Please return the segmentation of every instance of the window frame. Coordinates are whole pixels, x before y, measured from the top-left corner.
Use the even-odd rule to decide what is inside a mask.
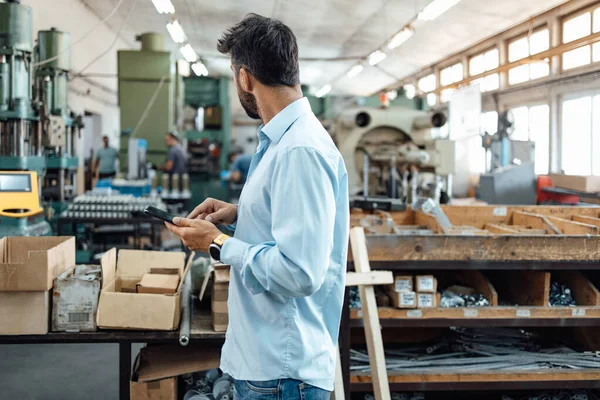
[[[582,39],[593,35],[600,32],[594,32],[594,12],[600,12],[600,2],[597,3],[589,5],[574,11],[561,17],[559,25],[560,41],[561,44],[570,43],[573,41]],[[570,73],[581,69],[590,67],[592,65],[596,65],[600,63],[600,58],[596,61],[594,61],[594,47],[592,43],[587,45],[584,45],[560,54],[560,69],[561,73]],[[564,24],[569,21],[582,15],[590,12],[590,30],[591,34],[578,39],[573,40],[569,42],[564,42]],[[580,49],[586,47],[590,47],[590,62],[576,67],[565,69],[564,66],[564,56],[569,52]]]

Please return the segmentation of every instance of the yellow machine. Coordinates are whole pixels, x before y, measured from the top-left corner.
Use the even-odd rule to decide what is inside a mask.
[[[45,217],[42,207],[40,206],[39,183],[37,172],[32,171],[0,171],[0,237],[9,236],[38,236],[49,235],[51,232],[51,228]]]

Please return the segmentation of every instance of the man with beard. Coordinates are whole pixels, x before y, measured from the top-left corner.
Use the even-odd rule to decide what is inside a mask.
[[[220,367],[235,379],[235,397],[245,399],[329,399],[333,386],[337,343],[344,289],[349,223],[349,206],[346,170],[341,156],[329,135],[312,112],[308,101],[302,94],[299,82],[298,51],[296,39],[290,28],[278,20],[250,14],[242,21],[225,32],[218,43],[218,51],[229,55],[240,102],[250,117],[263,120],[258,132],[259,145],[252,159],[246,183],[237,206],[213,199],[204,201],[186,218],[177,218],[167,227],[191,249],[209,252],[213,258],[232,266],[228,304],[229,324]],[[225,225],[234,232],[233,237],[221,233],[214,224]]]

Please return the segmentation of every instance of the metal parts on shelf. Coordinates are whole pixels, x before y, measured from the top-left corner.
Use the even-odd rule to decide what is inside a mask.
[[[212,369],[203,374],[194,373],[184,377],[186,388],[186,393],[184,396],[184,400],[233,400],[233,394],[234,386],[232,377],[227,374],[222,374],[220,370],[216,369]]]
[[[514,397],[506,395],[503,395],[501,399],[504,400],[597,400],[600,398],[595,394],[588,390],[561,390],[557,391],[547,391],[530,395]]]
[[[477,371],[522,371],[546,369],[600,369],[600,355],[592,352],[578,352],[557,342],[550,346],[538,336],[516,329],[469,329],[451,328],[453,333],[433,346],[433,350],[429,351],[428,347],[412,347],[386,351],[386,363],[388,371],[408,373],[443,373]],[[351,349],[351,370],[365,372],[370,370],[368,354]]]
[[[89,219],[122,219],[131,218],[133,212],[140,212],[149,206],[153,206],[162,209],[166,208],[164,204],[159,198],[138,198],[131,195],[116,195],[112,194],[106,195],[100,195],[88,193],[75,198],[66,211],[63,212],[61,216],[67,218],[80,219],[84,220]]]
[[[552,282],[550,291],[549,300],[549,306],[560,307],[564,307],[568,306],[571,307],[577,305],[572,295],[571,289],[565,285],[557,282]]]
[[[480,293],[475,293],[474,289],[470,288],[465,288],[457,286],[452,286],[443,291],[441,295],[440,306],[444,308],[459,307],[486,307],[490,306],[490,302],[486,299],[484,295]]]

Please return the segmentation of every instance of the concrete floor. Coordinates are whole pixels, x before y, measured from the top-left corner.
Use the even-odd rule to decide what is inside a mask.
[[[40,400],[69,399],[104,400],[118,400],[118,346],[114,344],[53,344],[37,345],[0,345],[0,399]],[[142,345],[133,345],[132,361]]]

